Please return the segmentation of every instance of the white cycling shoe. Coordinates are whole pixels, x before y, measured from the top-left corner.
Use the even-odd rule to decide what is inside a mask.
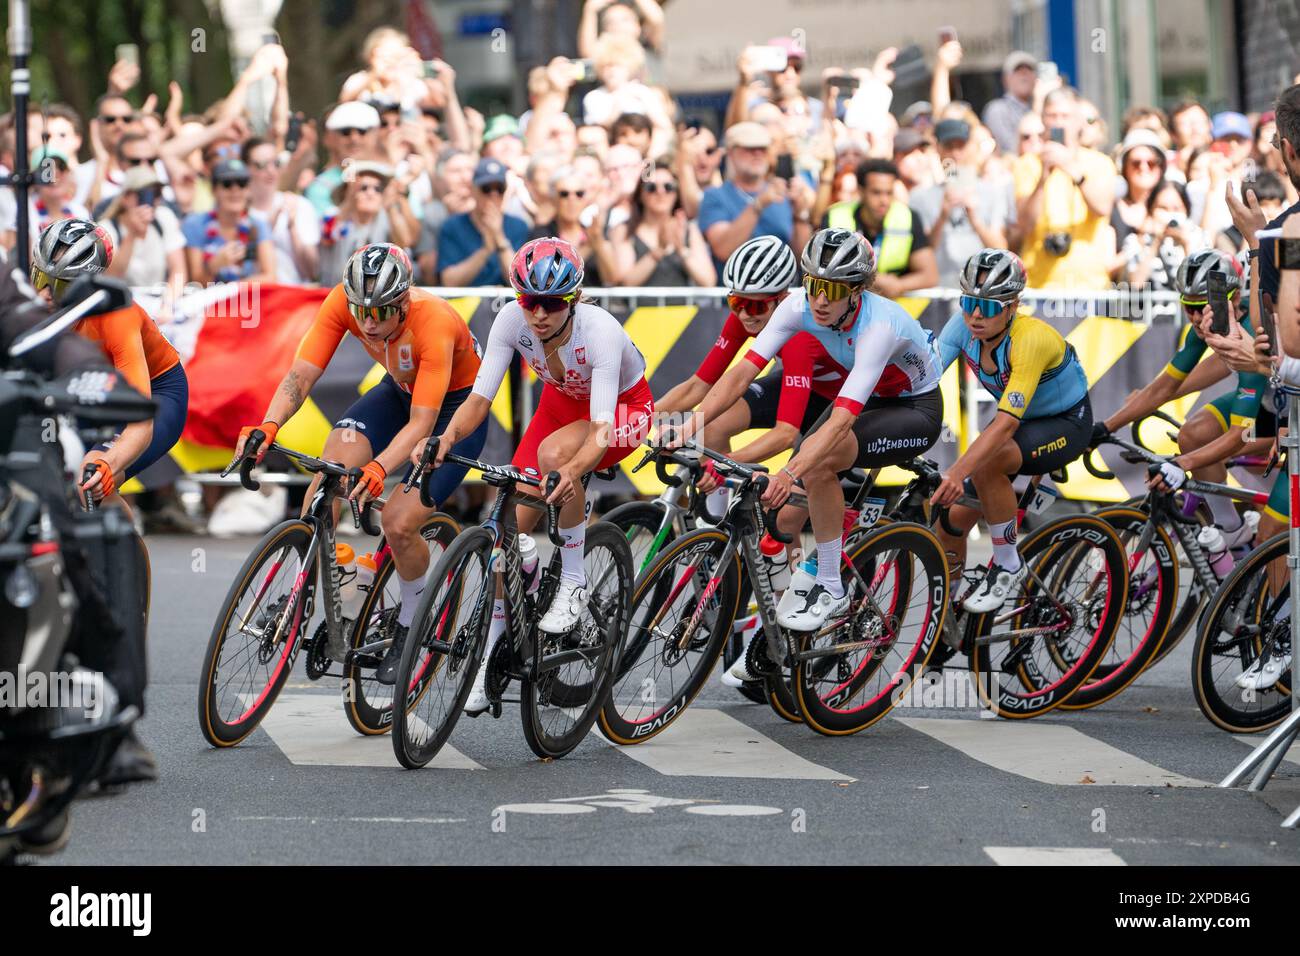
[[[1257,660],[1235,680],[1240,688],[1248,690],[1262,690],[1273,686],[1285,674],[1289,672],[1292,658],[1291,653],[1269,654]]]
[[[561,577],[557,590],[551,603],[538,625],[542,632],[550,634],[563,634],[575,627],[587,606],[589,598],[585,585]]]
[[[818,630],[831,618],[846,611],[850,603],[847,591],[839,598],[833,597],[824,586],[815,582],[802,599],[784,613],[778,613],[777,622],[780,626],[796,632],[810,632]]]
[[[1023,564],[1015,571],[1008,570],[996,564],[992,564],[986,570],[983,578],[975,589],[963,602],[963,609],[973,613],[988,613],[999,609],[1008,598],[1012,596],[1024,581],[1027,575],[1027,566]]]

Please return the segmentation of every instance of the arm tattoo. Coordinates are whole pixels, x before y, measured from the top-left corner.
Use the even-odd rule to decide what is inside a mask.
[[[304,400],[303,382],[297,372],[290,370],[282,383],[281,389],[293,403],[296,410]]]

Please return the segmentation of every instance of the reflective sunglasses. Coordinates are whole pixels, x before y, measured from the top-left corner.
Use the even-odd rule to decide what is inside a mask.
[[[563,296],[547,295],[537,295],[525,293],[517,293],[517,302],[527,312],[531,313],[536,311],[539,307],[547,313],[560,311],[569,306],[577,297],[578,293],[574,292]]]
[[[668,194],[673,194],[677,192],[677,184],[670,182],[665,182],[649,181],[644,184],[644,191],[648,193],[654,193],[662,190],[664,192]]]
[[[348,303],[350,313],[359,324],[368,318],[380,323],[400,315],[401,309],[400,304],[395,304],[367,307],[352,303]]]
[[[859,289],[847,283],[828,280],[807,275],[804,279],[804,286],[809,300],[814,299],[820,294],[824,294],[828,301],[834,302],[846,299]]]
[[[778,300],[779,294],[760,297],[753,297],[730,292],[727,297],[727,303],[733,313],[755,316],[764,314],[772,304]]]
[[[984,317],[991,318],[1000,315],[1006,307],[1006,303],[994,299],[963,294],[960,298],[960,307],[965,314],[970,315],[978,308]]]
[[[30,275],[33,288],[38,292],[46,288],[50,288],[53,298],[57,301],[61,299],[68,286],[71,284],[71,280],[51,277],[45,272],[33,264]]]
[[[1189,314],[1202,312],[1208,304],[1208,299],[1195,299],[1184,296],[1180,296],[1180,303]],[[1239,290],[1234,289],[1229,291],[1227,297],[1230,302],[1234,298]]]

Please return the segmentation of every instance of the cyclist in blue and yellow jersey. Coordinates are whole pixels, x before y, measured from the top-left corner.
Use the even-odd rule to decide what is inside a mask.
[[[1179,395],[1211,385],[1232,373],[1219,357],[1210,357],[1190,388],[1187,379],[1206,353],[1207,343],[1196,327],[1207,307],[1209,275],[1217,272],[1227,280],[1229,303],[1239,300],[1242,281],[1235,259],[1214,249],[1205,249],[1189,255],[1179,267],[1175,283],[1189,322],[1181,337],[1178,350],[1160,374],[1144,388],[1132,395],[1119,410],[1094,427],[1094,444],[1108,434],[1152,412]],[[1210,402],[1189,417],[1177,435],[1180,454],[1162,467],[1165,485],[1175,490],[1181,486],[1186,471],[1202,481],[1222,483],[1227,480],[1226,460],[1243,449],[1244,436],[1253,431],[1263,436],[1276,434],[1276,419],[1271,410],[1260,407],[1268,386],[1268,376],[1252,371],[1237,373],[1236,388]],[[1246,543],[1253,533],[1228,498],[1211,494],[1205,500],[1229,547]]]
[[[936,505],[951,506],[964,494],[964,481],[971,479],[992,538],[993,559],[982,581],[963,602],[966,609],[980,614],[997,609],[1027,575],[1016,546],[1016,498],[1011,479],[1019,474],[1041,475],[1063,467],[1087,449],[1093,426],[1086,376],[1073,349],[1054,328],[1036,317],[1016,313],[1026,282],[1026,271],[1018,256],[1005,250],[985,248],[967,261],[961,276],[960,312],[951,318],[936,341],[941,371],[961,356],[984,387],[999,400],[993,420],[946,473],[932,500]],[[948,521],[959,537],[940,527],[938,536],[951,556],[964,564],[966,535],[981,513],[967,506],[954,506]]]

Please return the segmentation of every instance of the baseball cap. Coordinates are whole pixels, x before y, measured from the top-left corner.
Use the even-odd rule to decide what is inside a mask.
[[[518,121],[514,116],[507,114],[499,114],[491,118],[486,124],[482,141],[485,145],[504,136],[520,136],[520,126]]]
[[[481,187],[491,184],[507,184],[507,171],[505,165],[496,159],[484,158],[477,163],[472,180],[473,187]]]
[[[354,129],[370,130],[378,127],[381,121],[378,111],[371,105],[357,101],[349,101],[339,105],[330,113],[325,125],[327,130]]]
[[[725,135],[725,142],[727,147],[754,148],[769,148],[773,142],[770,132],[761,124],[749,121],[744,121],[735,124],[728,128]]]
[[[1239,136],[1246,139],[1252,139],[1253,133],[1249,121],[1242,113],[1230,111],[1225,111],[1214,115],[1212,119],[1212,134],[1215,141],[1230,136]]]
[[[1024,65],[1036,69],[1038,64],[1036,57],[1025,51],[1016,50],[1010,53],[1004,60],[1002,70],[1005,75],[1013,72]]]
[[[1145,147],[1153,149],[1163,165],[1166,165],[1166,154],[1162,143],[1159,137],[1154,131],[1143,128],[1133,128],[1125,137],[1120,147],[1119,164],[1122,170],[1128,153],[1132,150],[1139,147]]]
[[[927,145],[927,139],[915,129],[903,128],[895,135],[893,149],[895,157],[902,156]]]
[[[152,186],[162,186],[161,180],[151,165],[141,165],[129,168],[125,173],[121,187],[123,192],[134,192]],[[227,178],[239,178],[232,175]]]
[[[912,103],[904,112],[900,120],[900,126],[905,127],[912,126],[918,118],[925,117],[932,117],[933,111],[932,104],[928,101],[923,100]]]
[[[955,141],[968,141],[971,134],[970,124],[963,120],[952,118],[940,121],[934,128],[935,137],[938,143],[942,144]]]
[[[802,61],[806,60],[807,54],[803,46],[791,36],[780,36],[767,41],[769,46],[779,47],[785,51],[788,58]]]
[[[250,171],[246,164],[240,159],[226,159],[217,163],[212,172],[212,182],[216,182],[228,180],[241,180],[248,183],[250,177]]]

